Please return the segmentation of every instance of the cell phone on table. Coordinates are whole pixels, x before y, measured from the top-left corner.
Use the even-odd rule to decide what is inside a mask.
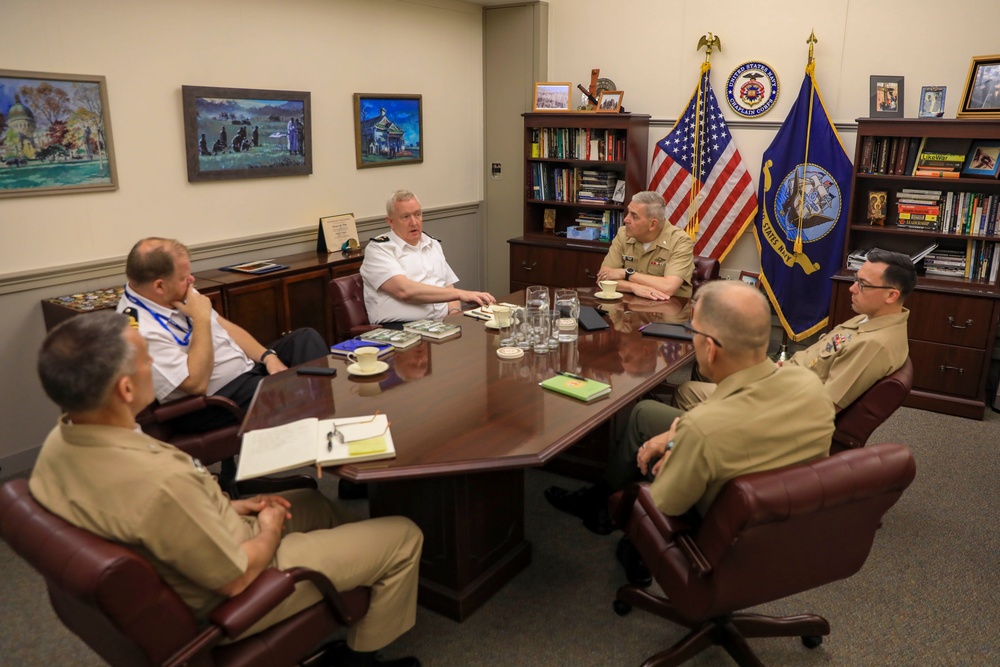
[[[310,375],[336,377],[337,372],[336,368],[326,367],[319,367],[315,366],[311,367],[305,367],[297,368],[297,373],[300,375]]]

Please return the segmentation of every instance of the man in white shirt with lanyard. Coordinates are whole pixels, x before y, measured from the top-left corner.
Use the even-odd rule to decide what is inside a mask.
[[[364,295],[369,321],[374,324],[392,325],[424,319],[440,320],[449,314],[461,311],[461,301],[475,303],[483,307],[497,302],[490,293],[457,289],[453,286],[459,279],[447,262],[439,241],[423,233],[422,207],[414,194],[404,189],[392,194],[386,204],[389,233],[375,238],[368,244],[360,272],[364,282]]]
[[[154,237],[141,240],[131,249],[126,264],[127,285],[116,310],[132,318],[133,324],[146,341],[153,360],[153,377],[157,401],[164,402],[188,395],[220,395],[231,399],[246,410],[262,377],[328,354],[327,345],[319,333],[311,329],[299,329],[283,337],[267,349],[244,329],[218,315],[213,309],[209,298],[201,294],[193,287],[189,251],[179,241]],[[214,415],[202,415],[185,424],[190,430],[200,430],[218,425],[221,419]]]

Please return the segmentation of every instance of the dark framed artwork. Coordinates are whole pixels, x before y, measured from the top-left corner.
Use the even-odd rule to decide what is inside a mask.
[[[356,93],[353,95],[355,130],[356,164],[357,169],[422,163],[424,154],[423,137],[422,94],[390,94]]]
[[[904,84],[904,76],[893,76],[871,75],[870,80],[870,108],[869,117],[874,118],[903,118]]]
[[[969,152],[960,174],[971,176],[981,176],[991,178],[997,178],[1000,167],[1000,141],[975,141]]]
[[[973,56],[962,99],[957,116],[961,117],[1000,118],[1000,55],[990,56]]]
[[[0,69],[0,198],[7,197],[117,190],[118,185],[105,76],[95,75],[55,74]]]
[[[187,86],[182,86],[182,95],[188,177],[189,182],[226,180],[282,176],[307,175],[312,173],[311,128],[311,98],[309,92]]]

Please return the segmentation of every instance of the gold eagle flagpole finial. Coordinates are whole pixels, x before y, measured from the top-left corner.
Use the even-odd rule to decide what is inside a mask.
[[[713,47],[721,51],[721,41],[719,37],[710,32],[701,37],[698,43],[696,50],[701,50],[704,46],[706,49],[706,57],[705,62],[709,63]]]
[[[706,49],[706,58],[700,69],[700,79],[696,102],[695,129],[693,137],[691,178],[692,186],[689,195],[688,218],[686,230],[692,241],[696,240],[699,229],[699,218],[698,211],[701,201],[701,124],[703,113],[704,97],[707,86],[707,77],[710,70],[710,57],[713,49],[721,50],[721,39],[710,32],[700,38],[696,50]]]

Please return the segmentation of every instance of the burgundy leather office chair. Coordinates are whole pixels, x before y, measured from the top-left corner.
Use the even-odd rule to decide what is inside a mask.
[[[362,333],[376,329],[378,326],[369,323],[364,298],[363,280],[361,274],[357,273],[332,279],[328,286],[328,300],[333,313],[337,342],[353,338]]]
[[[112,666],[132,667],[144,665],[209,665],[255,667],[295,665],[319,652],[320,644],[339,628],[352,625],[366,614],[371,590],[360,587],[340,594],[325,576],[306,568],[266,569],[246,590],[223,603],[210,614],[207,626],[200,629],[191,611],[145,559],[127,547],[106,540],[70,524],[45,509],[31,496],[26,480],[14,480],[0,488],[0,536],[44,577],[52,606],[63,623]],[[239,636],[294,591],[295,581],[310,580],[323,594],[325,599],[253,636],[226,645],[219,642]]]
[[[911,391],[913,379],[913,366],[908,356],[901,368],[877,382],[837,415],[834,422],[836,427],[831,448],[831,454],[854,448],[863,447],[875,429],[887,420],[903,403]]]
[[[907,447],[897,444],[878,444],[809,463],[752,474],[729,481],[697,528],[657,510],[646,485],[635,485],[613,500],[615,515],[665,594],[662,598],[636,586],[623,586],[617,593],[615,611],[624,616],[634,605],[691,629],[689,633],[674,646],[646,660],[645,667],[679,665],[711,645],[719,644],[741,665],[761,666],[745,639],[751,637],[799,636],[808,648],[816,648],[831,630],[827,619],[811,614],[780,618],[738,612],[854,575],[864,564],[884,514],[896,502],[915,476],[915,460]]]
[[[710,281],[719,279],[720,273],[720,264],[719,260],[700,256],[694,256],[694,270],[692,276],[693,293],[696,293],[699,288],[704,284]]]

